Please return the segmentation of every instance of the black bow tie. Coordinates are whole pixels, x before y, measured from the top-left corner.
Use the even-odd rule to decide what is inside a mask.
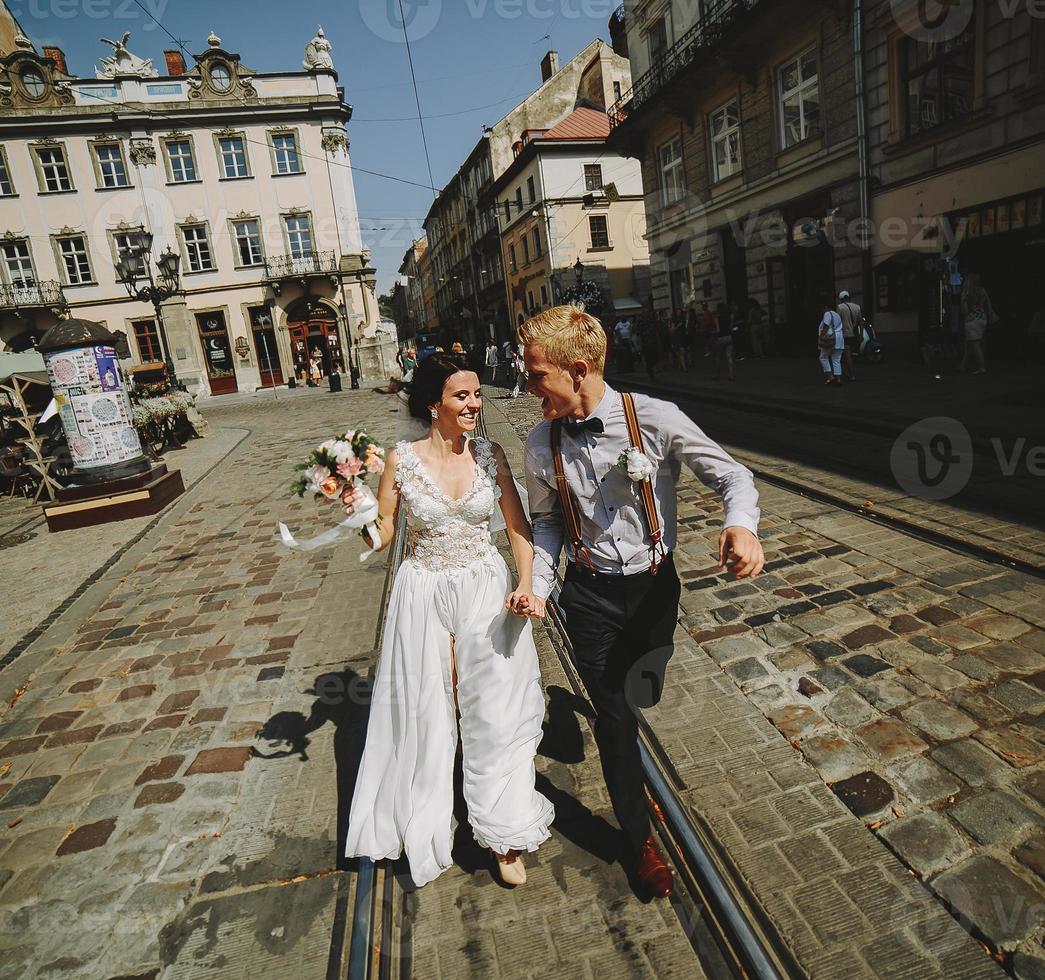
[[[604,424],[601,418],[593,417],[585,420],[575,421],[564,420],[564,427],[569,434],[576,437],[585,431],[589,431],[600,434],[604,432]]]

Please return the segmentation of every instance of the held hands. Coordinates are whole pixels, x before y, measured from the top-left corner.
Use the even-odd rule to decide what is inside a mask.
[[[536,597],[530,589],[517,588],[506,598],[505,607],[518,616],[539,619],[543,619],[545,615],[545,600]]]
[[[763,569],[765,562],[763,549],[758,539],[751,531],[739,526],[732,526],[724,529],[720,535],[718,553],[718,563],[720,568],[728,568],[729,573],[737,579],[757,576]]]

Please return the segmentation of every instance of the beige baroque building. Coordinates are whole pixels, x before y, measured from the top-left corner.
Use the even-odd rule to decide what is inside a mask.
[[[23,35],[0,61],[0,349],[27,349],[61,314],[101,321],[127,337],[130,357],[137,364],[164,360],[164,333],[178,378],[203,397],[287,383],[297,368],[318,352],[327,370],[360,368],[363,377],[386,377],[394,365],[395,340],[379,333],[373,270],[361,239],[346,127],[351,115],[330,56],[331,46],[321,31],[307,44],[301,71],[259,72],[249,68],[213,34],[190,68],[179,51],[165,52],[165,74],[127,48],[129,35],[114,43],[91,79],[69,74],[61,50],[46,47],[42,56]],[[122,249],[137,245],[143,231],[153,235],[152,264],[169,248],[179,255],[181,293],[164,302],[159,324],[152,304],[129,296],[114,267]]]
[[[549,130],[525,131],[516,146],[516,157],[489,191],[497,204],[502,240],[508,304],[514,326],[560,300],[564,291],[582,275],[596,282],[610,301],[602,319],[610,326],[616,313],[632,313],[643,307],[641,297],[649,287],[649,256],[640,163],[607,150],[606,142],[610,129],[605,110],[582,105]]]

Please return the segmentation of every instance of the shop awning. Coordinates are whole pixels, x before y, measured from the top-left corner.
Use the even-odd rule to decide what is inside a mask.
[[[615,312],[620,313],[641,311],[643,307],[642,303],[632,296],[617,298],[613,299],[613,307]]]

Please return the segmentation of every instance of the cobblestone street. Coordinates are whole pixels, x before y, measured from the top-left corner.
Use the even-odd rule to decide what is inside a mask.
[[[329,433],[362,421],[382,441],[395,439],[392,399],[368,393],[312,391],[278,403],[255,399],[207,411],[213,440],[230,436],[228,455],[84,591],[79,600],[0,673],[0,975],[74,978],[326,975],[337,896],[355,877],[338,859],[366,715],[366,676],[373,667],[385,558],[359,565],[355,543],[302,555],[279,546],[273,527],[280,518],[307,536],[330,519],[288,494],[290,464]],[[685,476],[677,561],[684,583],[683,614],[662,703],[646,715],[684,786],[683,800],[720,842],[803,967],[812,977],[990,977],[1004,974],[973,937],[1009,954],[1017,977],[1042,977],[1043,860],[1045,605],[1040,579],[957,554],[776,486],[761,485],[767,573],[753,583],[730,583],[711,566],[720,513],[715,495]],[[637,900],[617,862],[612,818],[586,718],[542,629],[537,634],[549,710],[538,762],[540,788],[558,808],[553,837],[529,862],[530,882],[514,892],[498,887],[487,859],[459,826],[455,867],[409,899],[415,977],[692,977],[699,967],[673,906]],[[535,402],[489,390],[485,421],[521,476],[521,440],[536,419]],[[334,703],[322,695],[332,682],[348,695]],[[15,571],[23,544],[4,552]]]

